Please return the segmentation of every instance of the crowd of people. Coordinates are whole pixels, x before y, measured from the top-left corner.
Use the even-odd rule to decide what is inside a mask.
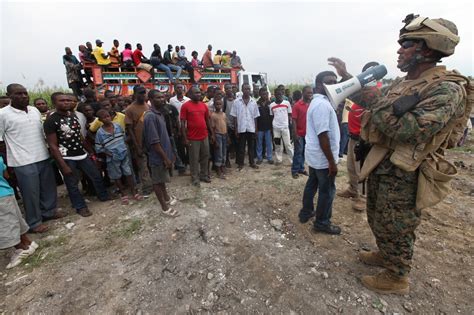
[[[183,84],[176,83],[173,96],[135,84],[132,100],[107,92],[102,99],[97,99],[94,90],[84,89],[85,100],[80,103],[74,94],[58,92],[51,95],[51,109],[44,99],[36,99],[30,107],[27,89],[19,84],[8,84],[6,97],[0,98],[0,136],[7,151],[2,152],[1,169],[9,168],[0,178],[0,248],[16,247],[8,268],[14,267],[35,251],[38,245],[26,236],[26,232],[42,233],[49,230],[44,221],[64,217],[64,213],[58,211],[56,186],[64,182],[73,208],[82,216],[92,215],[84,199],[84,192],[95,194],[100,201],[109,201],[112,195],[107,186],[112,180],[123,205],[128,205],[130,197],[138,202],[154,191],[164,216],[175,217],[180,213],[173,206],[179,201],[167,191],[167,185],[174,170],[184,176],[190,170],[191,184],[197,187],[214,179],[225,180],[234,157],[238,172],[244,168],[246,152],[249,166],[257,170],[265,159],[269,164],[282,164],[284,150],[291,161],[291,177],[308,176],[298,217],[302,224],[314,217],[313,231],[338,236],[342,228],[332,223],[332,206],[336,191],[335,182],[339,160],[348,149],[349,188],[340,193],[341,197],[353,198],[353,208],[360,211],[366,209],[369,225],[375,237],[378,250],[360,253],[359,258],[363,263],[384,268],[378,275],[362,276],[361,281],[366,287],[380,293],[409,294],[408,275],[410,271],[415,240],[415,230],[421,220],[421,210],[438,202],[446,195],[454,167],[443,158],[444,149],[457,137],[459,126],[464,127],[472,108],[472,85],[466,77],[436,65],[443,58],[452,54],[459,39],[455,24],[445,19],[431,19],[408,15],[400,32],[397,67],[408,75],[397,81],[382,94],[379,86],[366,86],[337,109],[330,102],[324,85],[337,84],[338,74],[342,82],[351,78],[343,61],[337,58],[327,59],[337,72],[323,71],[316,76],[314,87],[306,86],[291,96],[281,84],[270,96],[266,87],[252,91],[249,84],[243,83],[240,95],[232,84],[226,84],[223,91],[211,86],[205,92],[195,85],[186,92]],[[25,212],[25,223],[16,200],[21,196]],[[109,57],[100,51],[95,55],[98,63]],[[364,189],[359,190],[359,182],[367,180],[367,198]],[[206,66],[214,66],[209,47]],[[364,66],[363,70],[377,64],[372,62]],[[83,193],[78,187],[82,181]],[[313,202],[317,191],[316,207]]]
[[[181,74],[184,69],[188,72],[190,82],[194,83],[194,73],[195,69],[212,71],[227,70],[234,68],[244,70],[241,59],[235,50],[231,52],[226,50],[217,50],[213,57],[212,48],[212,44],[208,46],[201,59],[197,51],[192,51],[190,61],[186,55],[186,48],[182,45],[173,46],[169,43],[165,52],[161,53],[161,47],[157,44],[153,44],[153,50],[149,58],[144,55],[142,45],[137,42],[136,47],[133,51],[131,43],[126,43],[122,52],[119,48],[120,44],[118,40],[113,40],[113,45],[109,52],[106,52],[103,47],[103,42],[98,38],[95,42],[96,46],[94,49],[92,43],[88,42],[84,45],[79,45],[78,59],[73,53],[70,47],[65,47],[65,53],[63,60],[66,70],[67,81],[74,94],[79,97],[83,95],[82,89],[91,82],[92,73],[90,67],[84,68],[84,65],[97,65],[108,71],[125,71],[144,70],[151,74],[152,79],[154,80],[156,70],[165,72],[170,82],[174,83],[180,80]]]

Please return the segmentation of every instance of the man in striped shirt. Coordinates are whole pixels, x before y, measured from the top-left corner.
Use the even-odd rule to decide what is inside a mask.
[[[27,91],[21,84],[9,84],[7,88],[7,94],[12,101],[9,105],[0,110],[0,138],[4,140],[7,147],[8,165],[13,168],[15,172],[25,208],[26,220],[32,232],[42,233],[47,231],[48,227],[43,224],[44,220],[60,218],[65,214],[57,212],[57,195],[56,186],[50,184],[55,182],[55,178],[43,132],[43,127],[40,112],[34,107],[29,105],[29,96]]]

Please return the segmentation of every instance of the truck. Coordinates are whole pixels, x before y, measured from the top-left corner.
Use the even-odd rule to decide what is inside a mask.
[[[133,87],[137,85],[142,85],[149,89],[154,89],[172,94],[174,90],[174,83],[170,82],[165,72],[157,71],[155,68],[154,79],[146,70],[134,68],[133,69],[122,69],[120,66],[104,68],[94,63],[84,63],[83,68],[84,72],[91,76],[93,86],[98,96],[103,94],[108,90],[112,91],[117,95],[127,96],[133,94]],[[195,83],[193,83],[188,72],[183,70],[178,81],[185,86],[187,91],[194,85],[198,85],[202,90],[206,90],[210,86],[215,86],[223,91],[225,83],[235,84],[240,92],[242,84],[246,83],[250,84],[251,90],[257,89],[268,86],[267,73],[246,71],[236,68],[213,70],[194,68],[194,79]]]

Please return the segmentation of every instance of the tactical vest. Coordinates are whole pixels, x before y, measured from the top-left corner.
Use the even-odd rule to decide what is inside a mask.
[[[435,135],[427,143],[415,144],[400,143],[383,135],[371,122],[371,112],[367,110],[362,119],[361,138],[369,142],[374,145],[365,160],[360,176],[360,180],[364,180],[389,153],[390,161],[396,166],[405,171],[411,172],[420,169],[418,181],[417,208],[422,209],[435,204],[442,200],[449,191],[449,182],[457,173],[456,167],[443,158],[445,149],[454,146],[461,137],[469,117],[474,101],[474,93],[473,86],[467,78],[454,71],[448,71],[444,66],[438,66],[423,72],[419,79],[407,81],[399,78],[389,89],[386,95],[375,107],[379,109],[389,108],[400,96],[418,94],[422,100],[426,98],[426,94],[436,85],[445,81],[454,82],[460,86],[463,94],[462,106],[464,107],[463,115],[453,116],[442,130]]]

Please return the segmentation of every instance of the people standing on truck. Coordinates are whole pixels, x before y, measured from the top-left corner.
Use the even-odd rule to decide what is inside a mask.
[[[185,145],[188,147],[192,184],[195,186],[200,186],[200,180],[210,184],[211,180],[208,173],[209,145],[208,135],[211,134],[211,141],[214,142],[215,138],[214,134],[211,128],[209,111],[207,105],[201,101],[201,92],[198,86],[193,86],[190,91],[191,100],[185,103],[181,108],[180,116],[182,133]]]
[[[133,51],[132,58],[137,69],[142,69],[150,73],[151,74],[153,79],[154,79],[154,72],[153,67],[150,63],[150,60],[145,57],[142,52],[142,46],[139,42],[136,46],[137,48]]]
[[[99,39],[97,39],[96,42],[96,48],[94,49],[92,53],[94,56],[98,65],[102,66],[106,68],[109,64],[110,66],[111,61],[108,54],[106,54],[102,46],[103,42]]]
[[[73,64],[77,64],[81,63],[79,61],[73,54],[70,47],[65,47],[65,55],[63,55],[63,62],[65,65],[65,57],[67,56],[71,56],[71,61],[72,59]]]
[[[242,97],[237,99],[234,103],[230,114],[234,117],[235,133],[238,143],[237,159],[238,170],[240,171],[243,169],[244,165],[245,150],[247,145],[250,168],[259,169],[254,160],[255,152],[255,142],[256,132],[258,132],[256,119],[260,116],[257,104],[252,98],[250,94],[251,90],[250,86],[247,82],[242,85],[242,91],[243,93]]]
[[[231,56],[231,67],[233,68],[237,68],[242,70],[245,71],[245,70],[242,64],[241,59],[237,54],[238,53],[234,50]]]
[[[81,72],[82,67],[80,63],[74,63],[74,59],[72,55],[64,55],[64,62],[66,69],[66,74],[69,87],[78,98],[82,96],[83,94],[82,90],[83,84]]]
[[[43,222],[48,219],[54,219],[62,217],[63,213],[57,211],[57,196],[56,185],[52,185],[55,181],[54,172],[50,161],[50,157],[44,137],[42,120],[40,112],[34,107],[29,105],[29,96],[27,91],[22,85],[13,83],[7,86],[7,95],[10,99],[10,105],[0,109],[0,137],[5,142],[8,159],[8,166],[13,168],[23,200],[25,211],[26,220],[32,232],[39,233],[47,232],[48,228]]]
[[[221,65],[222,58],[222,54],[221,50],[217,50],[217,51],[213,59],[214,70],[218,70],[222,68],[222,63]]]
[[[140,85],[136,85],[133,90],[134,92],[134,102],[128,106],[125,111],[125,119],[126,131],[130,138],[130,147],[132,158],[137,169],[137,173],[140,181],[142,195],[146,196],[150,194],[152,188],[150,175],[148,167],[147,158],[144,151],[143,141],[144,113],[149,110],[149,106],[147,103],[146,89]]]
[[[163,58],[164,59],[163,62],[168,68],[174,71],[176,71],[175,79],[173,80],[179,80],[182,70],[183,69],[179,66],[174,64],[171,56],[171,52],[173,48],[171,44],[169,44],[168,47],[167,51],[165,51]]]
[[[212,45],[209,44],[207,49],[202,58],[202,64],[205,70],[206,69],[214,69],[213,65],[212,52]]]

